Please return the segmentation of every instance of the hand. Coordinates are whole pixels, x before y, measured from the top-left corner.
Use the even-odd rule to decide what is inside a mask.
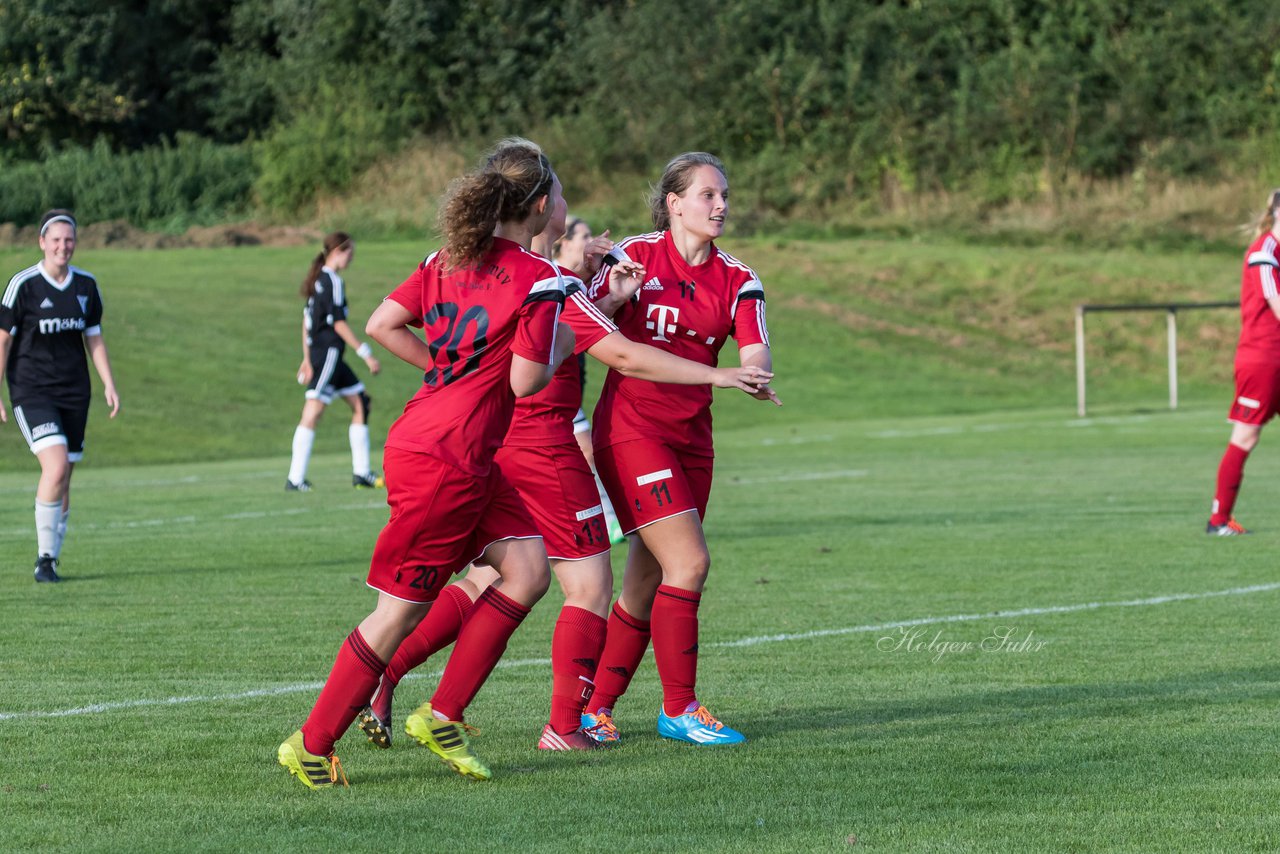
[[[767,400],[771,401],[778,406],[782,406],[782,403],[774,391],[767,385],[763,385],[755,392],[749,394],[754,398],[760,400]]]
[[[584,280],[589,281],[599,269],[602,263],[603,256],[609,252],[614,246],[614,242],[609,237],[609,230],[607,229],[601,234],[593,237],[586,245],[584,249],[583,263],[585,270]]]
[[[631,299],[638,291],[642,285],[645,273],[645,269],[643,265],[631,260],[616,263],[610,270],[609,281],[609,294],[623,304]]]
[[[0,423],[8,423],[8,415],[6,410],[4,404],[3,400],[0,400]]]
[[[768,386],[768,381],[773,378],[773,373],[754,366],[722,368],[715,369],[715,378],[711,385],[721,388],[737,388],[758,399],[772,399],[777,405],[781,405],[776,396]]]
[[[314,369],[308,358],[302,362],[296,376],[298,384],[306,386],[310,384],[314,375]]]
[[[378,375],[381,369],[379,360],[371,355],[363,359],[373,375]]]
[[[109,418],[115,418],[119,411],[120,407],[120,401],[116,390],[112,385],[104,389],[104,396],[107,404],[110,408]]]

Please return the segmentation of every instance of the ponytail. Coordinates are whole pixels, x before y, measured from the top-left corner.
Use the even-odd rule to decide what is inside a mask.
[[[1256,222],[1254,238],[1255,240],[1263,235],[1275,227],[1275,217],[1277,209],[1280,208],[1280,188],[1271,192],[1267,207],[1265,211]]]
[[[337,231],[329,234],[324,238],[322,251],[314,258],[306,276],[300,285],[300,294],[303,299],[310,299],[315,293],[315,286],[320,272],[328,257],[332,252],[346,247],[351,241],[350,235],[345,232]]]
[[[439,227],[445,238],[444,254],[448,268],[455,269],[475,265],[492,247],[494,230],[501,222],[522,222],[530,216],[537,198],[550,194],[555,177],[549,160],[537,145],[529,140],[512,137],[500,142],[477,171],[457,179],[450,186],[439,215]]]

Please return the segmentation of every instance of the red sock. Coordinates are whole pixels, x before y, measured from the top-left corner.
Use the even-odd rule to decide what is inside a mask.
[[[698,610],[701,594],[666,585],[660,585],[655,598],[652,615],[654,656],[663,690],[663,706],[666,714],[673,717],[684,713],[689,705],[696,702],[695,692],[698,646]]]
[[[422,664],[432,655],[455,641],[463,624],[473,609],[472,600],[457,584],[446,587],[423,619],[414,630],[400,645],[385,671],[385,677],[392,686],[396,686],[406,674]]]
[[[1234,444],[1228,444],[1218,471],[1217,485],[1210,523],[1214,525],[1221,525],[1230,520],[1243,478],[1243,468],[1250,452]]]
[[[619,603],[615,603],[607,623],[606,639],[595,674],[595,690],[588,707],[596,714],[602,709],[612,710],[618,698],[624,694],[649,644],[650,638],[650,622],[637,619],[626,612]]]
[[[483,592],[462,629],[431,702],[433,709],[452,721],[462,721],[465,709],[475,696],[505,650],[510,637],[531,610],[491,586]]]
[[[562,609],[554,630],[552,644],[552,656],[553,680],[550,723],[555,733],[566,734],[579,728],[581,712],[592,695],[594,674],[604,646],[607,624],[605,619],[585,609],[566,605]]]
[[[310,714],[302,727],[305,748],[312,753],[323,756],[330,755],[336,742],[345,732],[359,711],[365,706],[376,687],[385,665],[364,639],[357,628],[348,637],[340,649],[330,674]]]

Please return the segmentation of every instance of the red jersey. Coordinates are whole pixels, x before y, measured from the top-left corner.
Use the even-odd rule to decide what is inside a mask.
[[[509,380],[513,353],[542,364],[551,364],[556,325],[565,290],[564,279],[553,263],[511,241],[495,237],[492,248],[476,266],[446,272],[439,252],[432,254],[389,296],[416,316],[412,325],[422,327],[434,362],[424,375],[424,384],[389,430],[385,446],[431,455],[475,476],[486,475],[512,417],[515,399]]]
[[[535,395],[517,400],[514,416],[502,445],[524,447],[545,447],[574,442],[573,421],[582,404],[583,382],[580,361],[575,358],[567,358],[559,367],[548,386]],[[582,353],[618,328],[587,299],[582,281],[569,270],[559,267],[566,284],[566,301],[560,320],[570,326],[575,334],[575,353]]]
[[[707,261],[691,268],[675,249],[669,230],[625,239],[620,244],[628,257],[644,265],[646,280],[632,300],[618,310],[613,321],[628,338],[710,366],[716,366],[719,352],[730,336],[741,346],[768,342],[763,287],[754,271],[713,244]],[[674,447],[702,455],[712,456],[711,386],[678,385],[628,378],[610,369],[593,417],[593,442],[598,447],[639,439],[658,439]],[[592,281],[592,296],[599,296],[607,287],[609,268],[604,266]]]
[[[1277,256],[1278,241],[1274,234],[1268,230],[1251,245],[1245,255],[1242,276],[1241,306],[1242,326],[1236,357],[1236,362],[1280,362],[1280,323],[1267,301],[1277,298],[1277,269],[1280,265]]]

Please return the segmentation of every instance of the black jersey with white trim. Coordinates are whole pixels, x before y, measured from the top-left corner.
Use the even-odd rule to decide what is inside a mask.
[[[0,327],[13,335],[6,370],[12,402],[43,400],[70,407],[88,405],[91,391],[84,337],[101,334],[102,302],[95,277],[81,269],[72,266],[65,281],[58,283],[45,272],[41,263],[13,275],[0,302]]]
[[[304,320],[308,334],[308,344],[312,347],[320,348],[337,347],[341,350],[345,348],[345,344],[334,328],[335,322],[347,320],[347,304],[344,282],[337,272],[325,265],[317,277],[314,294],[308,299],[304,312]]]

